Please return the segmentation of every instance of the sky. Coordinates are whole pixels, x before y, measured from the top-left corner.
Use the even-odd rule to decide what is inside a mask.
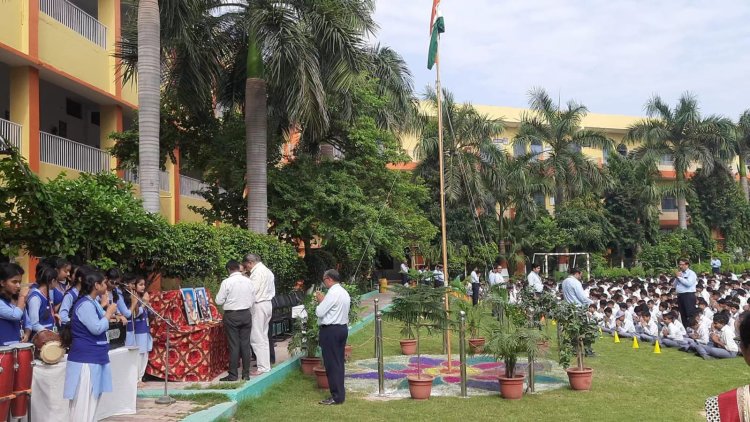
[[[527,107],[529,89],[540,86],[564,102],[573,99],[586,105],[590,112],[641,116],[647,100],[657,93],[670,104],[675,104],[681,94],[688,91],[697,96],[703,114],[721,114],[736,120],[743,111],[750,108],[750,0],[691,1],[685,0],[644,1],[635,0],[442,0],[441,7],[446,26],[441,42],[441,82],[459,101],[498,106]],[[434,85],[435,72],[426,69],[432,0],[377,0],[375,18],[380,28],[376,36],[378,43],[392,47],[402,55],[412,71],[417,92],[424,92],[426,85]]]

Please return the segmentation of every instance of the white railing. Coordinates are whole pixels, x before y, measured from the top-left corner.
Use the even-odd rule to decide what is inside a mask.
[[[21,149],[22,135],[22,126],[13,122],[8,121],[0,118],[0,136],[4,138],[11,145],[19,150]]]
[[[159,174],[159,188],[161,191],[170,192],[169,179],[170,176],[168,172],[160,171]],[[139,185],[139,178],[136,172],[129,170],[124,170],[123,176],[123,180],[130,182],[136,185]]]
[[[209,185],[199,180],[185,176],[181,175],[180,178],[180,194],[184,196],[196,198],[203,199],[203,198],[198,192],[209,188]]]
[[[161,191],[170,192],[170,185],[169,181],[170,177],[169,173],[168,173],[164,171],[160,171],[159,176],[159,187]]]
[[[102,150],[64,138],[44,132],[40,132],[40,161],[60,166],[74,169],[82,172],[95,173],[101,173],[110,171],[110,154]]]
[[[105,49],[107,48],[107,28],[95,18],[67,0],[39,0],[40,11],[48,15],[92,42]]]

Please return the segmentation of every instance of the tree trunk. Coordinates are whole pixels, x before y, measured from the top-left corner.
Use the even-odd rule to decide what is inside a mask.
[[[678,215],[678,223],[680,229],[687,229],[687,221],[686,200],[684,195],[679,195],[677,199]]]
[[[245,115],[246,131],[246,147],[248,200],[248,229],[257,233],[266,234],[268,230],[267,201],[267,103],[266,82],[262,79],[249,77],[246,81]]]
[[[555,200],[554,209],[554,213],[557,214],[557,211],[562,208],[565,200],[565,189],[562,183],[556,183],[556,189],[554,198]]]
[[[157,214],[160,210],[159,187],[159,159],[160,155],[159,140],[160,112],[160,81],[161,77],[160,60],[160,20],[158,0],[140,0],[138,7],[138,19],[137,23],[138,37],[138,59],[137,72],[138,76],[139,126],[139,169],[138,174],[144,209],[149,212]]]

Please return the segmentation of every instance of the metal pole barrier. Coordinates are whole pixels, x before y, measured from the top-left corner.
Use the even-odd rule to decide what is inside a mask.
[[[528,392],[533,393],[535,392],[535,358],[534,354],[529,354],[528,359],[528,375],[527,388]]]
[[[378,370],[378,395],[383,397],[384,393],[384,367],[383,352],[382,329],[382,312],[379,311],[376,315],[376,345],[377,349],[376,354],[377,354]]]
[[[166,326],[166,349],[164,362],[165,366],[164,391],[164,395],[156,399],[155,403],[160,404],[170,404],[175,402],[176,400],[168,395],[168,387],[169,365],[170,338],[169,328],[171,324],[167,323]]]
[[[376,324],[374,348],[374,357],[377,358],[378,356],[378,325]],[[379,312],[379,298],[375,298],[374,301],[374,314],[377,318],[377,316]],[[382,331],[380,335],[382,336]]]
[[[466,340],[465,336],[466,322],[466,314],[463,310],[460,313],[459,345],[460,365],[460,372],[461,380],[460,384],[461,390],[461,397],[466,398],[468,397],[467,390],[467,373],[466,350]]]

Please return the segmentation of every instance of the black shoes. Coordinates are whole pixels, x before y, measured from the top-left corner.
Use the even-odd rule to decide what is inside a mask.
[[[242,378],[243,381],[247,381],[250,380],[250,376],[248,375],[243,375]]]
[[[341,403],[335,402],[333,398],[329,398],[319,402],[319,404],[324,405],[338,405],[343,403]]]
[[[237,381],[238,379],[237,377],[228,375],[228,376],[221,378],[220,381],[225,382],[230,382]]]

